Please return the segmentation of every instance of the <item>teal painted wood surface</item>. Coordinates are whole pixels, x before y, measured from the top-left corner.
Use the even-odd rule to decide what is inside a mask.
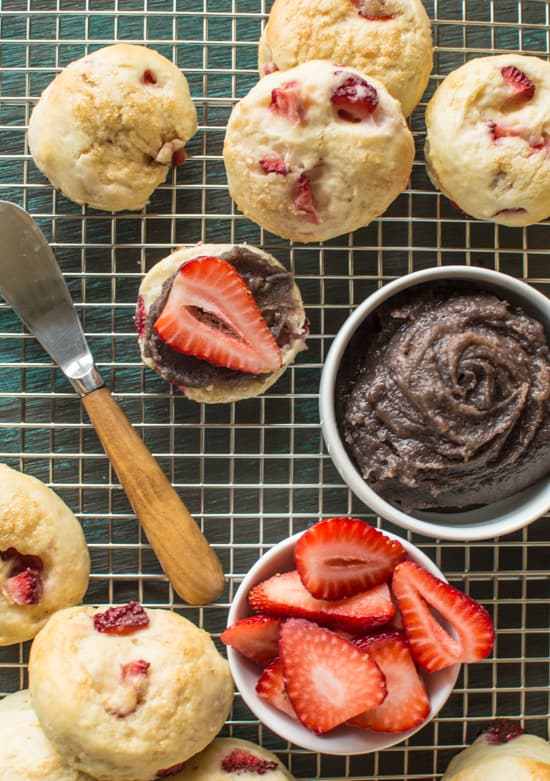
[[[375,522],[372,513],[348,492],[322,445],[316,404],[322,360],[340,324],[365,296],[393,277],[437,264],[464,263],[494,268],[522,278],[548,294],[550,279],[550,223],[511,230],[465,218],[434,190],[423,167],[424,105],[443,76],[472,56],[514,50],[549,58],[549,3],[476,0],[426,0],[436,47],[434,70],[424,100],[410,119],[418,151],[410,185],[380,219],[353,234],[318,245],[293,245],[262,230],[235,211],[228,194],[222,157],[224,130],[232,106],[256,81],[256,43],[271,3],[257,0],[0,0],[0,197],[27,207],[50,239],[75,300],[91,346],[103,376],[216,547],[229,580],[221,602],[200,610],[176,602],[72,389],[7,306],[0,305],[0,460],[46,481],[74,509],[83,524],[94,564],[87,603],[108,603],[137,598],[152,606],[171,606],[213,633],[217,643],[235,587],[263,549],[323,516],[352,514]],[[204,407],[185,400],[140,363],[133,323],[136,294],[143,273],[175,246],[202,241],[247,241],[271,251],[295,273],[312,324],[308,350],[265,396],[225,406]],[[414,539],[454,583],[482,601],[494,615],[497,627],[496,659],[468,668],[439,718],[404,745],[367,757],[334,758],[297,750],[261,727],[238,697],[224,733],[259,741],[278,751],[299,778],[439,779],[450,756],[493,716],[522,717],[528,730],[546,736],[548,717],[548,632],[550,527],[547,518],[505,539],[468,545]],[[144,212],[113,215],[75,205],[53,190],[31,161],[24,137],[31,109],[48,83],[68,62],[115,40],[146,43],[175,61],[186,73],[199,116],[200,129],[188,146],[189,161],[156,190]],[[16,690],[26,682],[27,647],[0,649],[0,695]]]

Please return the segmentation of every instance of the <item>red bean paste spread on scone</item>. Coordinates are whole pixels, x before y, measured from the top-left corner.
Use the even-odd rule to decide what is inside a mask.
[[[284,269],[271,265],[259,255],[242,247],[235,246],[231,251],[221,254],[221,258],[232,265],[247,285],[268,327],[280,348],[292,342],[305,334],[298,334],[294,325],[299,304],[293,294],[294,281],[292,275]],[[249,381],[249,373],[215,365],[197,357],[179,352],[163,341],[154,330],[154,326],[165,305],[176,275],[172,274],[164,283],[161,294],[151,306],[146,316],[144,336],[144,356],[152,359],[163,378],[179,387],[201,388],[220,383],[236,387]]]
[[[338,399],[340,428],[349,453],[366,481],[379,495],[407,510],[427,508],[458,509],[491,503],[521,491],[550,472],[550,368],[549,351],[542,325],[521,309],[485,290],[456,287],[418,288],[388,302],[355,334],[340,372]]]

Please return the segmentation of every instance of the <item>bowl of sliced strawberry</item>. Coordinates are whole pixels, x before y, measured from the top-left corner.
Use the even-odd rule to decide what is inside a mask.
[[[369,753],[397,744],[425,726],[442,709],[454,686],[462,663],[478,662],[490,654],[495,636],[490,616],[480,604],[448,583],[433,562],[410,542],[353,518],[331,518],[317,522],[308,529],[277,544],[259,559],[241,583],[230,608],[227,627],[222,635],[235,683],[248,707],[268,728],[291,743],[319,753],[343,755]]]

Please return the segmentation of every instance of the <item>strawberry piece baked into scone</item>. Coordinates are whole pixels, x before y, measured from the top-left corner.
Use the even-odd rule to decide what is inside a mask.
[[[143,208],[156,187],[164,181],[171,167],[180,166],[185,160],[185,145],[197,130],[197,118],[186,78],[176,65],[151,48],[123,43],[102,48],[68,65],[44,91],[30,118],[28,137],[30,151],[37,166],[57,189],[74,202],[109,211],[136,210]]]
[[[415,153],[413,140],[398,103],[380,81],[353,68],[318,59],[287,70],[266,75],[234,108],[228,122],[224,146],[224,157],[230,194],[242,212],[262,227],[281,237],[300,242],[323,241],[367,225],[386,210],[407,184]]]
[[[519,723],[505,719],[497,720],[490,726],[468,747],[453,757],[441,781],[502,781],[508,779],[515,781],[548,781],[550,777],[550,746],[543,738],[530,734],[525,734]]]
[[[177,614],[169,611],[144,609],[138,602],[103,609],[84,606],[60,611],[51,619],[32,645],[29,664],[30,689],[34,708],[44,732],[59,755],[73,767],[102,781],[147,781],[176,772],[180,765],[211,742],[223,725],[232,703],[233,687],[228,665],[218,652],[208,634]]]
[[[259,68],[261,77],[276,70],[287,70],[306,61],[324,59],[362,71],[384,83],[390,94],[400,102],[404,115],[409,116],[420,100],[427,84],[432,67],[432,45],[430,21],[421,0],[323,0],[313,3],[302,0],[275,0],[259,43]]]
[[[234,778],[240,781],[293,781],[293,777],[278,757],[266,749],[249,741],[235,738],[217,738],[201,752],[185,762],[182,770],[170,777],[170,781],[230,781]]]
[[[308,326],[300,293],[292,275],[271,255],[249,245],[206,244],[176,251],[153,266],[141,283],[135,319],[142,360],[191,399],[201,402],[229,402],[258,395],[272,385],[305,346]]]
[[[38,479],[0,464],[0,645],[9,645],[32,639],[55,611],[77,604],[81,601],[87,589],[90,567],[90,561],[85,538],[80,524],[68,506],[50,489]]]
[[[426,113],[427,137],[425,151],[428,172],[433,183],[467,215],[509,226],[524,226],[538,222],[550,216],[550,63],[537,57],[508,54],[474,59],[449,74],[438,88],[428,105]]]

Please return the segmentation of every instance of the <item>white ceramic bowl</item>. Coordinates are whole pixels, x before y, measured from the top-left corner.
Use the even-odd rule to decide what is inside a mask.
[[[345,726],[338,727],[321,736],[316,735],[299,723],[270,705],[257,695],[255,689],[261,670],[257,665],[230,647],[226,648],[233,677],[244,701],[255,715],[272,731],[287,741],[311,751],[335,755],[353,755],[369,753],[387,748],[403,741],[427,724],[439,711],[450,696],[460,669],[459,664],[434,673],[423,675],[431,704],[430,714],[420,727],[404,732],[391,734]],[[228,616],[228,626],[245,617],[253,615],[248,603],[248,593],[253,586],[277,573],[295,569],[293,554],[295,543],[302,533],[298,533],[274,546],[255,563],[240,585],[233,600]],[[406,540],[388,532],[384,532],[387,536],[400,541],[407,551],[410,559],[426,569],[436,577],[445,580],[444,576],[431,560],[417,548]]]
[[[518,305],[542,323],[550,344],[550,301],[541,293],[529,285],[502,273],[475,267],[459,266],[448,266],[428,269],[406,275],[388,284],[365,299],[342,325],[331,346],[323,368],[320,387],[320,413],[323,436],[329,453],[341,476],[355,494],[377,514],[401,527],[433,538],[453,540],[477,540],[491,538],[510,533],[529,524],[550,510],[550,477],[542,480],[525,490],[501,501],[461,512],[423,511],[406,512],[383,498],[368,485],[348,454],[340,436],[336,418],[334,398],[339,367],[349,343],[358,328],[383,302],[406,289],[424,283],[458,280],[466,280],[476,287],[491,291],[514,304]]]

